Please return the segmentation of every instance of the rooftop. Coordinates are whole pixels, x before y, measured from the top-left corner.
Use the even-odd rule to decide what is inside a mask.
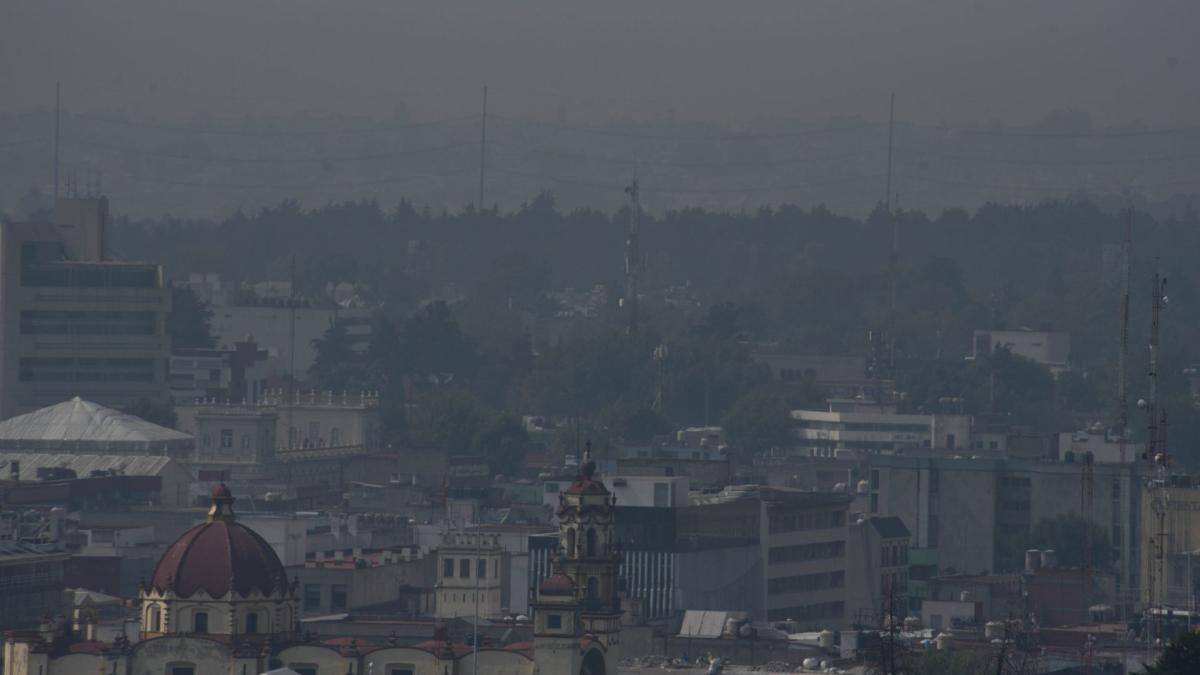
[[[23,449],[42,447],[49,449],[81,444],[102,448],[109,447],[131,446],[141,448],[191,446],[194,442],[193,436],[157,425],[132,415],[76,397],[70,400],[0,422],[0,448]]]

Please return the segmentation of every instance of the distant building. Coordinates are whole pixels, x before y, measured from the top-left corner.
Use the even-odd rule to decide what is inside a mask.
[[[107,258],[106,237],[108,202],[106,198],[59,198],[52,223],[0,223],[0,314],[4,322],[0,335],[0,418],[10,417],[77,396],[118,408],[142,399],[165,400],[169,394],[167,364],[171,346],[165,320],[171,309],[171,294],[160,266],[154,264],[115,262]]]
[[[251,339],[232,343],[231,348],[223,349],[185,348],[172,350],[169,369],[171,396],[177,402],[191,402],[199,400],[212,400],[254,403],[262,391],[266,370],[257,364],[267,358],[267,352],[259,348]]]
[[[906,618],[908,611],[907,588],[908,583],[910,532],[899,517],[864,517],[850,524],[847,542],[847,609],[853,624],[874,627],[881,625],[880,620],[888,613],[900,619]]]
[[[26,531],[17,513],[9,512],[0,513],[0,593],[3,600],[0,604],[0,629],[15,629],[36,627],[44,617],[63,611],[62,593],[64,564],[68,557],[62,530],[64,514],[62,509],[56,509],[38,520],[36,533]]]
[[[861,356],[832,356],[766,352],[758,352],[753,355],[754,360],[768,366],[773,381],[785,384],[810,382],[821,386],[829,397],[836,398],[854,398],[858,397],[875,398],[877,393],[889,394],[895,384],[890,380],[876,380],[868,371],[868,359]]]
[[[504,553],[496,535],[479,532],[452,532],[444,533],[442,543],[437,549],[436,617],[442,619],[465,617],[502,618],[502,598],[506,576],[503,569]]]
[[[797,449],[816,456],[854,458],[880,454],[893,454],[906,449],[941,448],[952,450],[959,448],[970,449],[972,445],[972,422],[968,415],[936,415],[902,414],[859,408],[853,411],[839,412],[835,411],[793,410],[791,415],[795,428]]]
[[[998,349],[1006,349],[1013,354],[1029,359],[1044,366],[1056,375],[1070,369],[1070,333],[1061,332],[1023,330],[975,330],[973,334],[971,359],[979,359],[990,355]]]
[[[172,508],[190,505],[189,486],[192,477],[180,462],[165,456],[66,454],[41,453],[2,453],[0,457],[0,478],[9,478],[9,483],[2,488],[9,504],[56,504],[76,510],[96,506],[109,508],[152,505]]]
[[[912,532],[914,549],[936,549],[936,561],[942,574],[973,574],[1020,571],[1023,567],[1022,540],[1040,520],[1080,513],[1085,485],[1085,466],[1079,462],[1055,462],[969,457],[920,457],[899,455],[872,458],[867,485],[871,514],[899,517]],[[1090,519],[1108,534],[1119,594],[1112,604],[1130,605],[1137,600],[1137,590],[1145,574],[1142,558],[1146,550],[1144,521],[1138,522],[1145,505],[1144,464],[1095,464],[1091,467],[1092,501]],[[1172,493],[1172,504],[1180,503]]]
[[[436,559],[427,551],[413,545],[373,550],[353,549],[349,550],[319,551],[309,555],[303,565],[288,567],[289,574],[298,580],[302,616],[316,616],[370,610],[376,613],[409,616],[429,616],[434,610],[433,592]]]

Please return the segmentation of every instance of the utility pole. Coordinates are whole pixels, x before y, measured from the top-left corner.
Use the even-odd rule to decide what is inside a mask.
[[[487,123],[488,86],[483,86],[483,98],[481,122],[480,160],[479,171],[478,200],[478,208],[481,214],[485,210],[484,203],[485,171],[486,165]]]
[[[54,196],[56,203],[59,195],[60,155],[60,127],[61,105],[61,83],[56,81],[55,121],[54,126]]]
[[[629,335],[636,335],[638,331],[638,276],[641,264],[638,242],[639,236],[640,214],[640,190],[638,181],[636,177],[624,191],[630,196],[631,204],[630,222],[628,229],[625,250],[625,263],[626,285],[624,302],[628,317],[627,331]]]

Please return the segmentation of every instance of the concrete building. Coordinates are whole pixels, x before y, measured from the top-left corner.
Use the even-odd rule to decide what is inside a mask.
[[[498,619],[503,617],[502,597],[505,584],[505,576],[503,572],[504,552],[496,535],[479,532],[452,532],[445,533],[437,552],[436,617],[440,619],[471,617]]]
[[[185,467],[169,457],[154,456],[97,455],[34,453],[0,453],[0,474],[9,478],[10,483],[3,489],[9,503],[33,503],[24,494],[29,492],[47,493],[50,489],[60,485],[64,488],[42,499],[59,499],[58,503],[73,510],[91,505],[88,498],[91,493],[104,490],[104,485],[92,486],[98,482],[116,482],[116,494],[105,491],[102,501],[109,507],[135,504],[139,506],[151,505],[174,508],[190,505],[189,486],[192,478]],[[135,482],[138,478],[152,479],[151,483]]]
[[[818,456],[854,458],[878,454],[893,454],[904,449],[941,448],[952,450],[959,448],[971,448],[972,418],[962,415],[934,415],[900,414],[870,410],[871,406],[860,406],[854,411],[833,411],[795,410],[791,413],[799,449]]]
[[[152,264],[115,262],[107,258],[106,239],[108,201],[102,198],[59,198],[52,223],[0,223],[0,350],[0,418],[6,418],[77,396],[118,408],[142,399],[165,400],[169,392],[167,372],[170,344],[165,318],[171,309],[171,295],[160,266]]]
[[[64,516],[62,509],[57,509],[44,516],[38,516],[35,523],[22,522],[22,517],[12,512],[0,512],[0,629],[25,629],[37,626],[44,617],[61,612],[63,608],[62,600],[64,564],[68,557],[63,536]]]
[[[907,592],[909,561],[908,550],[912,534],[898,517],[862,517],[850,524],[847,541],[847,611],[854,625],[877,627],[881,625],[880,619],[888,613],[901,620],[907,616]]]
[[[177,406],[178,426],[196,438],[196,451],[189,463],[198,480],[231,480],[267,483],[266,489],[283,489],[294,496],[298,490],[310,488],[340,490],[346,458],[372,454],[380,451],[379,399],[373,394],[297,392],[288,399],[279,390],[263,392],[257,404],[226,403],[193,403]]]
[[[978,459],[963,457],[882,456],[872,459],[868,484],[871,514],[899,517],[913,533],[913,546],[920,549],[936,549],[938,565],[943,573],[966,574],[1019,571],[1023,569],[1024,541],[1038,521],[1081,512],[1086,471],[1082,462],[1044,462],[1009,459]],[[1143,508],[1143,466],[1136,464],[1092,464],[1092,522],[1108,532],[1117,579],[1117,603],[1128,604],[1137,599],[1141,576],[1144,527],[1139,517]]]
[[[169,379],[172,399],[178,402],[188,402],[217,400],[238,403],[255,403],[264,387],[267,371],[259,364],[267,358],[266,350],[259,349],[256,343],[251,340],[235,341],[229,349],[177,348],[172,350],[169,366]]]
[[[375,613],[408,616],[429,616],[434,610],[433,590],[435,579],[435,557],[428,551],[416,546],[404,546],[377,550],[353,549],[349,550],[319,551],[310,555],[302,565],[288,567],[288,572],[299,584],[301,616],[318,616],[375,609]]]
[[[895,384],[890,380],[875,380],[869,372],[866,356],[834,356],[763,352],[753,354],[754,360],[769,367],[773,381],[786,384],[791,383],[810,382],[820,385],[830,397],[853,399],[857,397],[875,398],[877,391],[890,392]]]
[[[1023,330],[975,330],[973,334],[971,359],[976,359],[990,355],[998,349],[1008,349],[1012,354],[1029,359],[1045,367],[1055,375],[1070,369],[1070,333],[1060,332]]]
[[[1144,573],[1141,578],[1140,599],[1144,607],[1160,605],[1189,610],[1195,606],[1193,598],[1200,595],[1200,590],[1194,583],[1200,564],[1193,564],[1192,553],[1200,548],[1200,486],[1185,476],[1167,476],[1166,489],[1162,489],[1163,481],[1156,479],[1142,501],[1139,517],[1141,526],[1141,560]],[[1162,565],[1156,565],[1161,542]],[[1163,517],[1160,526],[1159,513]]]

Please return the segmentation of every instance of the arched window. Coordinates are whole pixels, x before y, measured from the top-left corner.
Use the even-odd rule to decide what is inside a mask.
[[[208,613],[204,611],[196,611],[193,617],[193,632],[199,634],[208,633]]]
[[[155,605],[150,605],[147,611],[146,620],[146,631],[161,631],[161,611],[159,606]]]
[[[568,528],[566,532],[566,540],[565,545],[567,557],[572,558],[576,556],[576,532],[574,528]]]
[[[596,557],[597,541],[597,535],[594,528],[589,528],[586,537],[586,557]]]
[[[244,633],[249,634],[255,634],[259,632],[258,619],[259,617],[257,612],[248,612],[245,618],[245,622]]]
[[[593,600],[598,597],[598,580],[594,577],[589,577],[586,584],[587,598]]]

